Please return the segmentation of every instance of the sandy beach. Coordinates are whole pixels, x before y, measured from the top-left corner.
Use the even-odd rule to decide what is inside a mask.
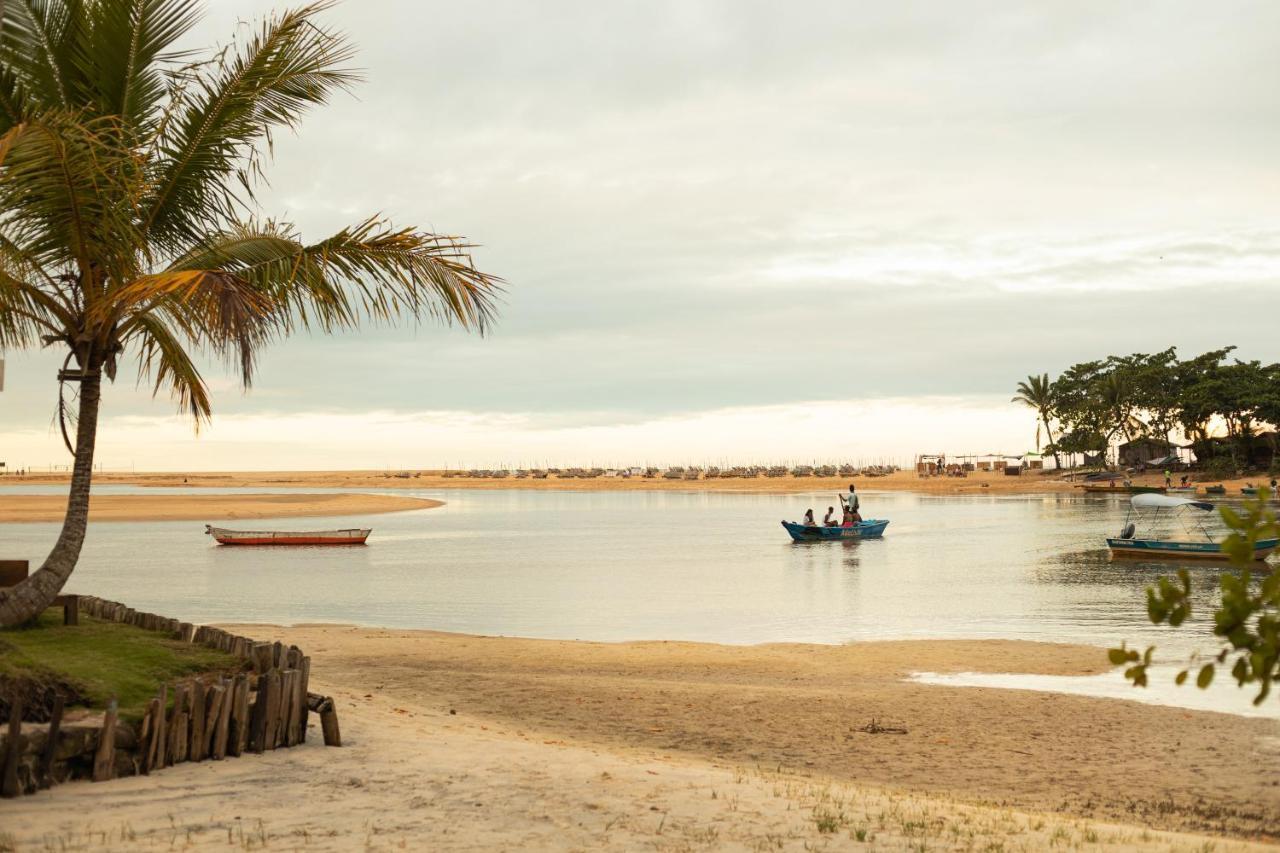
[[[613,644],[530,640],[314,625],[289,628],[238,626],[249,635],[297,643],[313,656],[313,679],[337,699],[347,745],[338,751],[315,744],[244,760],[190,765],[105,785],[73,784],[0,806],[0,844],[79,850],[111,845],[147,849],[208,843],[304,850],[377,849],[801,849],[868,841],[877,849],[1043,849],[1051,846],[1203,851],[1208,833],[1216,851],[1253,849],[1247,841],[1272,841],[1280,814],[1280,723],[1111,700],[993,689],[926,686],[902,681],[914,669],[1088,674],[1104,667],[1102,651],[1090,647],[995,641],[736,646],[656,642]]]
[[[762,493],[844,492],[851,482],[864,491],[910,491],[924,494],[957,495],[1058,493],[1079,491],[1080,481],[1067,481],[1055,472],[1027,472],[1018,477],[978,471],[965,478],[935,477],[921,478],[912,471],[900,471],[883,477],[787,477],[774,478],[677,480],[615,477],[524,479],[479,479],[448,477],[437,471],[258,471],[254,472],[118,473],[108,472],[95,475],[95,483],[161,487],[320,488],[437,489],[540,489],[590,491],[700,491]],[[0,484],[66,483],[66,474],[36,474],[0,476]],[[1266,477],[1222,481],[1231,497],[1239,497],[1242,486],[1266,484]],[[1163,475],[1151,473],[1132,478],[1135,483],[1143,485],[1163,485]]]
[[[396,495],[352,494],[284,494],[182,495],[96,495],[91,496],[90,521],[244,520],[250,519],[360,515],[426,509],[443,505],[440,501]],[[56,522],[62,520],[66,509],[66,498],[60,495],[0,495],[0,522]]]

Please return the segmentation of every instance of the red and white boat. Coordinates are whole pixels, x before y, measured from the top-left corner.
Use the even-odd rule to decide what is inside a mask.
[[[210,535],[221,545],[280,546],[323,545],[363,545],[371,533],[371,529],[348,529],[328,531],[239,531],[224,529],[206,525],[206,534]]]

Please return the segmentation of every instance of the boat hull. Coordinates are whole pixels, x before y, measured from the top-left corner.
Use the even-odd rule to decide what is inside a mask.
[[[294,532],[290,531],[237,531],[214,528],[210,528],[206,531],[221,545],[236,546],[318,546],[341,545],[363,545],[371,533],[371,529],[351,529],[331,531]]]
[[[1206,559],[1222,561],[1228,559],[1220,543],[1206,542],[1182,542],[1167,540],[1122,539],[1108,538],[1107,543],[1113,555],[1128,557],[1188,559]],[[1254,560],[1264,560],[1274,552],[1280,544],[1280,539],[1258,540],[1254,550]]]
[[[786,521],[780,522],[795,542],[851,540],[880,537],[890,521],[883,519],[869,519],[849,527],[813,527]]]
[[[1166,491],[1165,487],[1149,486],[1120,486],[1100,484],[1086,484],[1079,487],[1084,491],[1090,493],[1125,494],[1144,494],[1153,493],[1160,494]]]

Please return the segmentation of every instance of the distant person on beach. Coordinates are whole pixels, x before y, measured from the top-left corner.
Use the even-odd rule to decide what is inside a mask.
[[[1172,478],[1170,470],[1166,469],[1164,473],[1165,478],[1166,488],[1172,487]]]
[[[813,511],[812,509],[808,509],[806,512],[802,523],[807,527],[815,527],[817,526],[815,521]]]

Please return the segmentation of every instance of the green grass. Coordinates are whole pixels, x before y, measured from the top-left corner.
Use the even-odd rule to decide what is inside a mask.
[[[170,639],[164,634],[81,615],[79,626],[62,626],[61,608],[47,610],[33,625],[0,630],[0,674],[39,681],[59,680],[74,685],[95,709],[104,709],[113,695],[117,698],[122,718],[140,719],[150,698],[155,696],[161,683],[169,683],[194,674],[214,672],[230,673],[241,669],[242,661],[226,653]]]

